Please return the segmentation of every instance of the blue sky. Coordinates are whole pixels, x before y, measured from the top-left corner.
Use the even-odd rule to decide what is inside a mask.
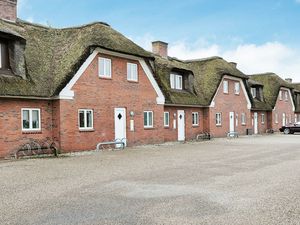
[[[75,0],[71,1],[55,0],[19,0],[19,18],[56,27],[64,27],[78,25],[96,21],[103,21],[108,23],[114,28],[133,40],[149,51],[151,47],[150,42],[154,40],[161,40],[170,43],[170,55],[182,58],[198,58],[219,55],[230,61],[238,61],[239,68],[248,73],[271,71],[277,72],[283,77],[289,76],[300,82],[300,25],[300,0],[208,0],[159,0],[146,1],[130,0],[123,1],[119,0]]]

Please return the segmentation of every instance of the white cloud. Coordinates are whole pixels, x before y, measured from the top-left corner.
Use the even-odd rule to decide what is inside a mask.
[[[214,56],[220,56],[229,61],[236,62],[240,70],[247,74],[270,72],[275,72],[283,78],[292,77],[296,82],[300,82],[300,49],[295,49],[278,42],[269,42],[261,45],[249,44],[242,44],[234,48],[227,50],[225,50],[222,46],[214,44],[209,45],[205,40],[200,40],[192,44],[185,41],[179,41],[169,45],[169,55],[181,59],[196,59]],[[134,39],[136,43],[143,47],[147,50],[151,51],[151,41],[156,40],[152,35],[148,34],[144,36]]]

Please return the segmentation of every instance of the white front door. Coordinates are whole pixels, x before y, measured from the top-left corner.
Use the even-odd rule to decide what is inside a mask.
[[[254,115],[254,134],[258,134],[258,113],[255,112]]]
[[[177,114],[178,114],[177,118],[178,122],[178,141],[185,141],[185,114],[184,110],[178,110]]]
[[[230,112],[229,115],[230,122],[229,125],[229,132],[234,132],[235,130],[234,126],[235,124],[235,119],[234,112]]]
[[[124,141],[126,146],[126,143],[126,109],[124,108],[115,108],[114,118],[115,122],[115,139],[118,139],[120,141]],[[116,147],[121,147],[118,145],[116,145]]]
[[[286,115],[287,114],[283,113],[282,120],[282,126],[286,126]]]

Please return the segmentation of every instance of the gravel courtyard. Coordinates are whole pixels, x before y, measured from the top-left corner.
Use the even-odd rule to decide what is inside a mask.
[[[0,225],[11,224],[51,224],[56,225],[75,224],[82,225],[105,224],[209,224],[217,225],[222,224],[232,225],[237,224],[249,225],[254,224],[300,224],[300,135],[272,135],[270,136],[244,137],[236,139],[216,139],[210,142],[179,144],[168,144],[160,146],[150,146],[129,148],[124,151],[114,151],[86,153],[79,156],[68,156],[59,158],[35,159],[15,161],[0,161],[0,189],[1,193],[0,212]]]

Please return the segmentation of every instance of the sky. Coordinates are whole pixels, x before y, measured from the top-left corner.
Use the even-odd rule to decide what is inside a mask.
[[[53,27],[65,27],[81,25],[96,21],[106,22],[112,27],[147,50],[151,50],[151,41],[161,40],[169,43],[169,55],[181,59],[195,59],[213,56],[222,56],[225,60],[236,62],[240,70],[247,74],[270,72],[275,72],[283,78],[292,78],[296,82],[300,82],[300,0],[175,0],[108,0],[74,0],[70,1],[62,0],[18,0],[18,17],[25,20]]]

